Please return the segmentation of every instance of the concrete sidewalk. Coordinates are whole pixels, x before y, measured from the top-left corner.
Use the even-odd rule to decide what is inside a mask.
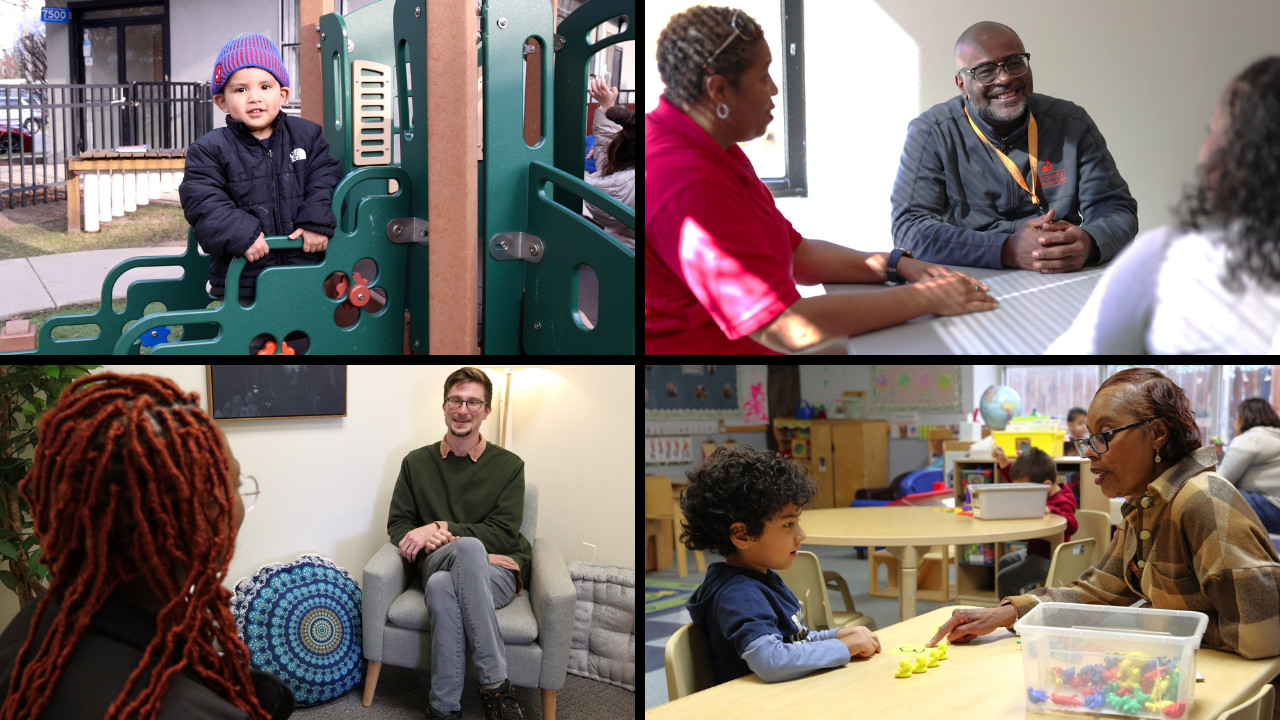
[[[179,255],[185,251],[185,246],[90,251],[40,256],[0,261],[0,321],[73,305],[100,303],[103,283],[108,272],[118,264],[131,258],[148,256]],[[137,280],[181,277],[180,268],[140,268],[128,272],[116,282],[112,295],[113,299],[123,299],[129,284]]]

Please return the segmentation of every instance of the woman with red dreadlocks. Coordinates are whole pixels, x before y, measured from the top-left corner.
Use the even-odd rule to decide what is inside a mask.
[[[28,500],[52,578],[48,593],[22,610],[0,638],[0,717],[13,720],[43,718],[286,718],[293,710],[292,694],[279,680],[249,668],[247,650],[239,638],[229,608],[230,593],[222,584],[245,510],[238,491],[240,467],[216,424],[200,409],[196,394],[185,394],[169,379],[103,374],[84,377],[67,388],[57,407],[44,415],[32,469],[19,487]]]

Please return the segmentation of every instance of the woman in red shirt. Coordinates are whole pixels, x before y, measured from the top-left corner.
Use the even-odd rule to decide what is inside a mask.
[[[985,285],[966,274],[914,259],[902,249],[887,253],[864,253],[823,241],[803,238],[777,209],[770,194],[737,144],[762,136],[772,118],[777,89],[768,72],[772,56],[758,24],[743,11],[721,7],[695,7],[674,16],[658,38],[658,68],[666,89],[657,109],[647,115],[645,134],[645,354],[775,354],[803,350],[929,314],[949,315],[995,308]],[[801,298],[795,284],[846,283],[882,283],[888,280],[909,283],[872,292]]]

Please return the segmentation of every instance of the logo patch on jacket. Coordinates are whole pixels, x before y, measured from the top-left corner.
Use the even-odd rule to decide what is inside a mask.
[[[300,160],[306,159],[306,153],[304,149],[300,148],[296,148],[291,152],[290,157],[291,161],[296,162]]]
[[[1051,187],[1067,182],[1067,175],[1065,170],[1056,170],[1051,160],[1045,159],[1042,163],[1039,169],[1039,179],[1041,187]]]

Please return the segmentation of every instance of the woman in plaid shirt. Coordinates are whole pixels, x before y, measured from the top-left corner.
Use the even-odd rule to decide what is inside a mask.
[[[1102,384],[1089,407],[1087,424],[1093,436],[1075,441],[1082,456],[1090,458],[1096,482],[1107,497],[1125,497],[1122,523],[1096,565],[1067,587],[1035,589],[1024,595],[1007,597],[995,608],[957,610],[926,645],[934,646],[944,635],[951,642],[964,642],[1002,627],[1009,627],[1040,600],[1126,606],[1145,599],[1154,608],[1199,611],[1210,616],[1202,644],[1253,659],[1280,655],[1280,559],[1251,506],[1231,484],[1215,471],[1216,455],[1212,446],[1201,447],[1201,435],[1183,390],[1157,370],[1138,368],[1118,372]]]

